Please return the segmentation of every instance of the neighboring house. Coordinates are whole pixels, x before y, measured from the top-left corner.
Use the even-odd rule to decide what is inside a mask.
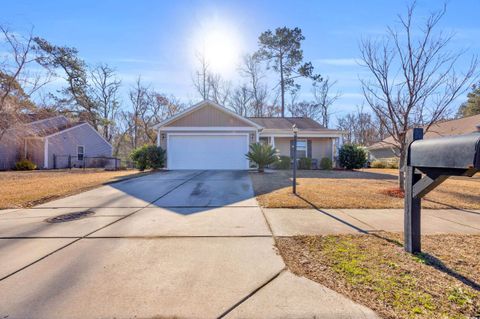
[[[25,158],[34,162],[38,168],[45,168],[43,169],[74,167],[84,167],[86,157],[99,157],[98,161],[102,161],[101,157],[111,157],[112,153],[112,146],[89,124],[85,122],[77,122],[73,123],[63,116],[57,116],[38,120],[25,124],[21,127],[8,130],[0,142],[0,169],[5,170],[12,169],[17,161]]]
[[[250,164],[245,155],[249,150],[249,144],[257,142],[269,143],[277,149],[279,155],[293,156],[293,136],[292,125],[296,124],[298,131],[298,138],[297,151],[298,157],[306,157],[320,160],[325,157],[335,160],[337,150],[341,142],[344,132],[325,128],[315,121],[307,118],[251,118],[243,117],[211,101],[203,101],[172,117],[154,126],[158,133],[157,144],[167,151],[167,169],[248,169]]]
[[[443,121],[433,124],[430,128],[424,135],[424,139],[436,138],[446,136],[458,135],[471,133],[479,130],[480,122],[480,115],[475,115],[458,119]],[[371,160],[398,157],[398,155],[395,147],[396,143],[394,139],[390,136],[383,140],[368,147],[369,155]]]

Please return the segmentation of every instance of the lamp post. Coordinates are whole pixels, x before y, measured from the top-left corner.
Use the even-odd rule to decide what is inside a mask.
[[[296,123],[292,126],[292,130],[294,134],[293,153],[293,182],[292,186],[293,190],[293,194],[296,194],[296,180],[297,160],[297,138],[298,128],[296,127]]]

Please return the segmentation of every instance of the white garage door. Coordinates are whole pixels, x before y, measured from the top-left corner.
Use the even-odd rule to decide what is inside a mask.
[[[168,134],[167,157],[167,165],[169,169],[248,169],[248,162],[245,155],[248,151],[248,134],[232,134],[228,135],[222,134],[204,134],[200,135],[182,134]]]

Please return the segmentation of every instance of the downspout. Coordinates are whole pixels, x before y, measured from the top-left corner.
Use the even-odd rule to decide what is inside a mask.
[[[49,164],[48,161],[49,158],[48,157],[49,150],[48,149],[48,137],[45,137],[44,140],[44,169],[48,169],[49,168],[48,165]]]

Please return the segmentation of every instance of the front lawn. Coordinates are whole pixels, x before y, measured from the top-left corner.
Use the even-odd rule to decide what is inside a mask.
[[[110,171],[89,169],[85,170],[71,170],[28,171],[17,172],[13,171],[0,172],[0,209],[30,207],[47,201],[81,192],[104,184],[110,182],[120,180],[139,173],[137,170]]]
[[[412,255],[404,252],[399,234],[380,233],[373,235],[305,236],[276,239],[279,250],[289,269],[296,274],[318,282],[370,308],[385,318],[478,318],[480,314],[480,256],[477,251],[480,244],[480,236],[448,235],[432,235],[423,237],[423,255]]]
[[[403,199],[385,194],[389,190],[393,190],[398,187],[397,182],[398,170],[390,169],[365,169],[354,171],[339,171],[335,170],[327,171],[316,170],[308,171],[298,171],[297,188],[298,196],[292,195],[291,183],[291,171],[276,171],[263,174],[251,172],[255,193],[259,202],[263,207],[274,208],[306,208],[314,206],[320,208],[403,208]],[[455,177],[449,179],[428,195],[422,202],[424,208],[449,208],[480,209],[480,173],[472,178],[461,178]]]

